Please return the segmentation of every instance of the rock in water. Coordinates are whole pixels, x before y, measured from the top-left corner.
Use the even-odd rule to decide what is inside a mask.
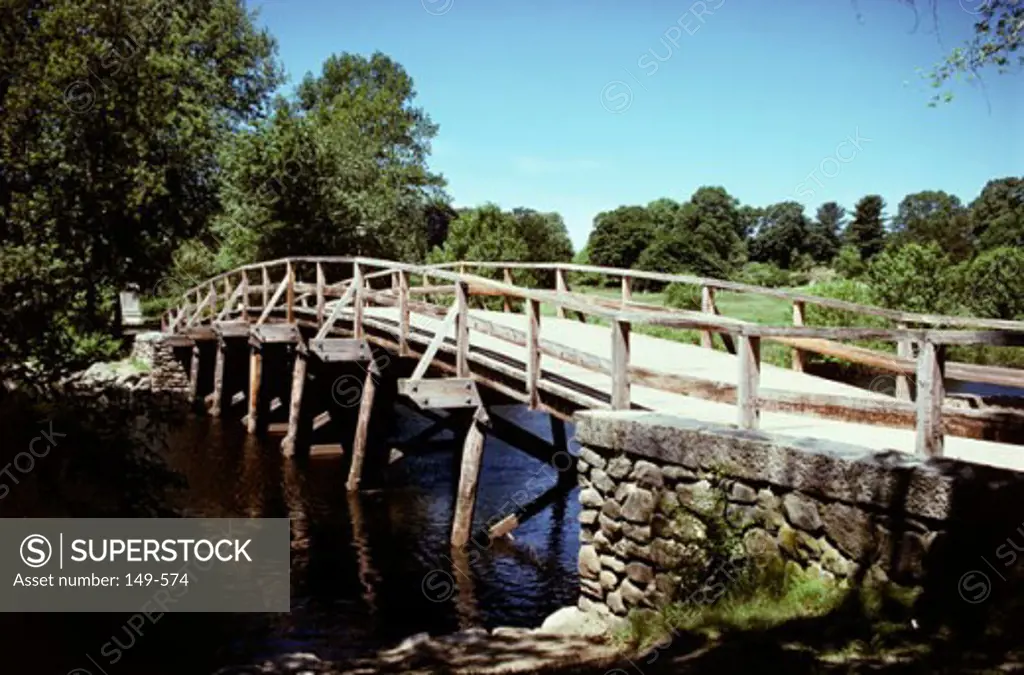
[[[585,612],[574,606],[561,608],[547,617],[540,628],[536,632],[541,634],[562,635],[573,635],[589,637],[601,636],[608,632],[608,625],[595,613]]]

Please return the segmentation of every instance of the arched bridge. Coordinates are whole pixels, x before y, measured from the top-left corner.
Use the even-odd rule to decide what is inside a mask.
[[[288,423],[282,447],[286,455],[298,451],[298,441],[327,414],[305,419],[302,402],[309,364],[366,363],[348,483],[349,490],[358,489],[366,451],[369,422],[381,366],[375,350],[416,365],[397,381],[398,393],[424,410],[467,409],[475,418],[465,442],[452,543],[461,544],[468,538],[484,436],[492,418],[487,411],[492,402],[517,402],[567,420],[579,409],[642,409],[804,438],[828,439],[875,448],[1024,468],[1024,458],[1014,442],[1024,431],[1024,414],[1016,410],[953,405],[945,390],[948,379],[1024,387],[1024,371],[947,361],[948,348],[961,345],[1024,346],[1024,322],[916,314],[707,278],[567,264],[463,262],[440,265],[420,265],[358,257],[295,257],[239,267],[189,290],[161,319],[163,331],[197,354],[203,341],[218,344],[210,412],[218,415],[230,392],[224,392],[225,344],[247,340],[250,349],[247,390],[231,398],[246,401],[248,430],[255,432],[266,406],[260,380],[267,348],[282,344],[293,357]],[[862,389],[803,372],[807,353],[822,354],[861,364],[892,376],[895,395]],[[792,325],[762,325],[720,315],[715,291],[751,293],[792,303]],[[688,284],[700,298],[700,311],[680,310],[634,300],[634,284]],[[884,320],[893,327],[815,327],[804,325],[808,305]],[[792,352],[791,368],[762,364],[761,349],[765,342],[779,343]],[[575,293],[569,285],[579,273],[600,279],[604,293]],[[699,346],[657,337],[658,330],[689,329],[700,333]],[[895,354],[851,344],[865,339],[896,344]],[[195,394],[199,358],[192,359],[192,387]]]

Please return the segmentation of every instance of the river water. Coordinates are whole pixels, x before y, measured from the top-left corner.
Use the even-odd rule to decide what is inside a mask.
[[[283,653],[312,652],[325,659],[362,655],[420,632],[439,634],[474,626],[535,626],[557,608],[575,603],[577,597],[578,501],[575,487],[516,530],[512,542],[490,545],[470,544],[461,556],[449,544],[460,443],[449,434],[428,445],[430,452],[409,454],[389,468],[385,489],[349,496],[345,489],[347,465],[339,458],[284,460],[279,451],[280,438],[256,439],[245,434],[240,422],[193,419],[175,433],[167,461],[187,482],[173,504],[183,515],[202,517],[288,517],[292,519],[291,613],[275,615],[166,615],[132,633],[124,615],[0,615],[0,632],[7,647],[1,672],[49,672],[100,675],[94,660],[110,675],[125,673],[207,673],[223,665],[254,663]],[[535,487],[554,485],[557,470],[491,437],[486,445],[476,511],[480,526],[507,503],[512,494],[532,479]],[[525,425],[539,436],[550,438],[549,417],[519,408],[500,408],[496,413]],[[407,438],[426,425],[414,415],[394,414],[394,437]]]

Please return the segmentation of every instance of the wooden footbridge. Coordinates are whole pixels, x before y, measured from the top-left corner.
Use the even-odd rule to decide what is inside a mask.
[[[302,403],[311,369],[342,363],[363,364],[347,489],[359,490],[376,391],[385,369],[381,358],[408,362],[413,371],[396,381],[397,393],[424,411],[463,410],[473,416],[464,443],[452,541],[461,546],[469,537],[485,434],[496,421],[487,411],[492,404],[517,402],[567,421],[579,409],[649,409],[710,422],[938,457],[947,456],[1024,470],[1024,455],[1016,444],[1024,435],[1024,412],[1008,409],[953,405],[944,392],[947,378],[1024,388],[1024,371],[947,361],[948,347],[965,345],[1024,346],[1024,322],[914,314],[714,279],[577,265],[465,262],[441,265],[418,265],[358,257],[297,257],[244,266],[213,278],[188,291],[162,318],[162,329],[174,343],[191,353],[192,394],[197,395],[200,345],[216,345],[212,393],[206,398],[211,414],[219,415],[226,405],[245,403],[247,429],[256,434],[269,411],[286,404],[289,413],[281,449],[286,455],[319,449],[301,442],[330,418],[330,409],[313,416]],[[760,325],[722,316],[715,305],[715,291],[753,293],[793,303],[792,326]],[[894,395],[857,388],[804,373],[805,356],[812,352],[863,364],[893,377]],[[699,311],[673,309],[635,301],[631,289],[636,284],[691,284],[701,300]],[[883,319],[893,327],[806,327],[805,308],[811,305]],[[272,400],[263,388],[265,362],[277,353],[288,354],[292,388]],[[230,393],[225,386],[231,344],[248,350],[248,389]],[[596,275],[622,290],[613,297],[571,291],[574,274]],[[791,368],[761,364],[762,341],[779,342],[792,351]],[[649,336],[642,327],[698,330],[700,346]],[[851,344],[865,339],[896,344],[896,355]],[[506,531],[517,522],[512,516],[493,531]]]

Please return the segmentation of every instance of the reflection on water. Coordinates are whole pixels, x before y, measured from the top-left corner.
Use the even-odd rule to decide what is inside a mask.
[[[515,532],[515,541],[454,552],[448,543],[457,477],[458,441],[430,445],[430,453],[411,453],[390,468],[386,489],[349,496],[344,489],[348,466],[341,459],[285,460],[279,454],[277,437],[261,442],[247,435],[238,422],[197,419],[177,431],[167,462],[186,478],[189,487],[178,494],[176,506],[186,515],[200,517],[290,517],[292,526],[292,612],[279,615],[168,615],[143,627],[141,636],[123,632],[124,615],[36,615],[26,620],[3,614],[0,627],[7,639],[26,648],[3,662],[61,674],[79,666],[100,673],[83,658],[89,655],[107,666],[99,651],[116,635],[122,643],[135,640],[116,665],[106,667],[110,674],[179,672],[187,663],[189,672],[206,672],[220,665],[252,662],[285,652],[314,652],[322,658],[348,657],[391,645],[416,632],[442,633],[472,626],[535,626],[554,610],[577,600],[577,491],[559,499]],[[556,471],[493,438],[487,441],[476,511],[477,523],[481,525],[530,479],[540,476],[547,486],[554,484]],[[547,417],[504,408],[500,414],[519,417],[539,435],[551,438]],[[396,437],[407,438],[419,431],[412,420],[396,418]]]

